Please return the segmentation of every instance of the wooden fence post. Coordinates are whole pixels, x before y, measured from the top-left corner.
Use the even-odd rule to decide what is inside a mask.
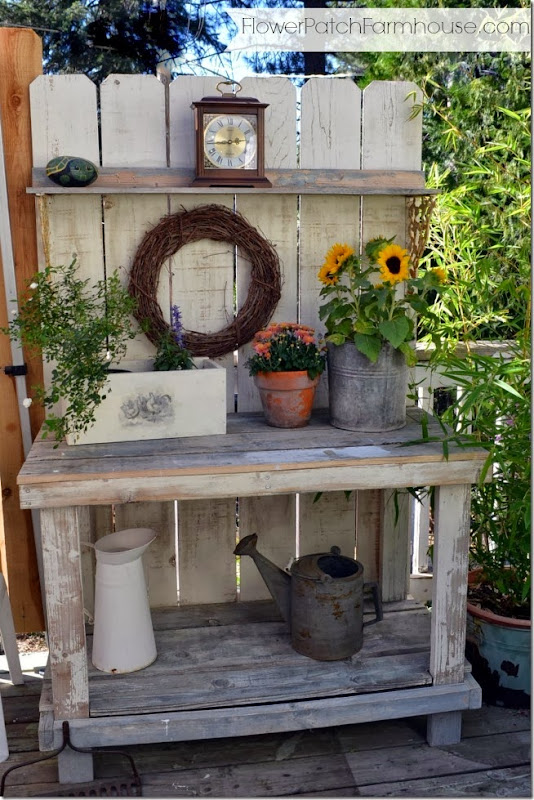
[[[26,187],[31,184],[31,130],[29,100],[29,83],[42,72],[42,52],[41,39],[30,29],[0,28],[0,118],[2,122],[11,231],[18,291],[24,288],[25,280],[36,272],[38,264],[34,198],[26,194]],[[14,380],[0,371],[0,481],[2,488],[0,503],[0,566],[7,583],[16,631],[20,633],[43,630],[44,623],[31,516],[29,512],[20,510],[16,478],[24,459],[16,393]],[[38,357],[25,360],[28,365],[27,386],[42,383],[42,360]],[[0,269],[0,326],[7,324],[9,311],[7,307],[2,269]],[[0,367],[11,363],[10,343],[7,336],[0,335]],[[31,408],[31,424],[34,437],[43,421],[43,410],[36,406]]]

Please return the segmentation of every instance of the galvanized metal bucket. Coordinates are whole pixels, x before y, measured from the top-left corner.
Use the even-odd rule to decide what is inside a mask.
[[[304,556],[293,563],[290,571],[291,579],[291,618],[290,625],[292,646],[297,652],[317,660],[327,661],[344,659],[359,651],[363,644],[363,627],[382,620],[382,609],[379,588],[376,582],[364,583],[364,569],[362,563],[339,554],[339,548],[333,547],[330,553],[313,554]],[[363,605],[365,592],[371,592],[375,608],[375,618],[363,623]]]
[[[327,342],[330,422],[335,427],[348,430],[376,432],[394,430],[403,427],[406,423],[406,400],[408,376],[408,370],[404,354],[394,348],[388,343],[383,346],[377,361],[373,364],[351,341],[339,346]]]

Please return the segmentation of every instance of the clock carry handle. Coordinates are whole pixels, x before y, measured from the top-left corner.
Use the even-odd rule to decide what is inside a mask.
[[[239,87],[239,88],[233,90],[230,94],[235,96],[238,92],[242,90],[242,86],[239,82],[230,80],[228,81],[220,81],[216,86],[216,90],[220,92],[224,96],[225,93],[218,87],[222,85],[224,86]]]

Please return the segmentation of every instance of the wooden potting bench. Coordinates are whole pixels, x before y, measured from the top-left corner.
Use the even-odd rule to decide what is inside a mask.
[[[50,680],[45,682],[41,710],[41,748],[60,746],[62,721],[68,719],[74,745],[88,747],[211,738],[318,727],[424,714],[428,714],[428,741],[432,744],[454,743],[460,739],[461,711],[480,706],[482,696],[464,661],[470,486],[478,479],[486,452],[452,446],[446,460],[439,441],[412,444],[421,437],[420,410],[412,409],[406,427],[392,433],[365,435],[334,429],[318,411],[307,429],[287,430],[268,428],[259,414],[229,415],[227,435],[60,448],[40,438],[35,442],[19,476],[21,507],[40,510],[50,649]],[[434,584],[431,612],[409,600],[386,603],[384,620],[366,630],[362,651],[340,662],[317,662],[292,651],[287,630],[269,601],[173,607],[152,612],[159,656],[154,664],[136,673],[117,675],[102,674],[91,666],[91,637],[86,635],[82,591],[80,542],[89,535],[92,507],[112,503],[240,497],[335,490],[400,489],[424,485],[435,487]],[[60,755],[61,780],[88,780],[91,772],[91,756],[67,750]],[[405,559],[394,558],[395,536],[382,536],[381,547],[390,551],[385,563],[402,576],[410,568]],[[431,422],[429,435],[440,438],[440,426]],[[383,586],[393,576],[381,575]],[[217,529],[209,533],[216,543]]]

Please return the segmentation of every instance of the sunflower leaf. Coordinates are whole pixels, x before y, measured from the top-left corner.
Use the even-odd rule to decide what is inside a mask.
[[[331,334],[326,337],[326,341],[330,342],[335,345],[341,345],[345,343],[346,339],[345,335],[339,334]]]
[[[377,337],[356,333],[353,340],[355,345],[359,351],[369,358],[370,361],[374,363],[377,361],[381,348],[381,342]]]
[[[379,323],[378,327],[380,332],[386,340],[390,342],[394,348],[398,348],[400,344],[406,340],[410,330],[410,326],[406,317],[400,317],[390,320],[385,320]]]
[[[362,319],[358,319],[354,325],[355,332],[362,334],[368,335],[372,335],[374,330],[374,326],[372,322],[367,322]]]

